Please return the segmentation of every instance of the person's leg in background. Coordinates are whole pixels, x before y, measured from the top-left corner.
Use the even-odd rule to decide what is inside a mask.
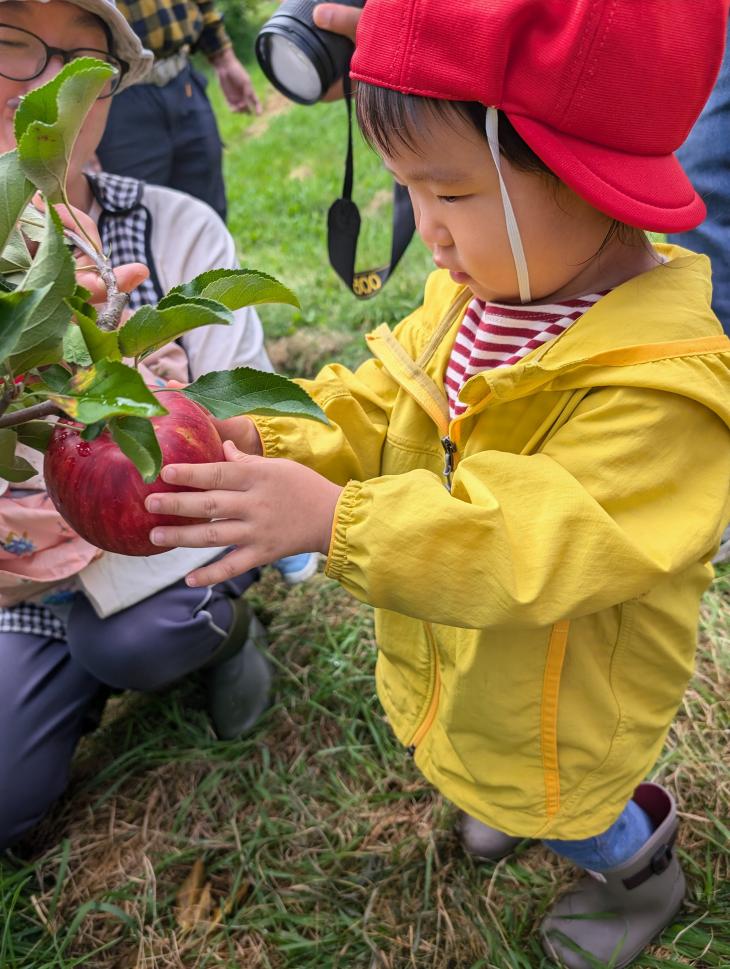
[[[250,730],[270,703],[271,677],[270,666],[258,648],[264,637],[263,629],[241,595],[258,577],[258,570],[253,570],[228,582],[209,587],[191,589],[181,580],[143,601],[104,619],[98,618],[87,598],[79,594],[72,606],[67,623],[68,649],[75,661],[98,680],[113,688],[146,691],[159,690],[198,670],[204,670],[209,694],[209,710],[218,736],[223,740],[241,736]]]
[[[703,223],[693,230],[668,236],[669,241],[708,255],[712,264],[713,297],[712,305],[726,333],[730,336],[730,48],[726,46],[723,63],[714,89],[700,117],[677,154],[680,161],[707,207],[707,217]],[[724,534],[721,546],[713,561],[716,565],[730,561],[730,525]]]
[[[164,88],[169,114],[172,119],[173,161],[169,187],[188,193],[208,203],[225,223],[227,212],[227,207],[222,164],[223,148],[215,116],[206,92],[207,80],[201,73],[189,66]]]
[[[726,332],[730,336],[730,48],[726,47],[724,59],[716,85],[700,117],[677,154],[678,158],[707,207],[707,218],[699,227],[687,232],[669,235],[669,241],[708,255],[712,261],[713,281],[713,307]]]
[[[206,79],[188,64],[175,77],[162,86],[150,83],[133,85],[113,98],[105,131],[97,151],[97,156],[103,171],[134,177],[147,182],[183,191],[209,204],[226,221],[226,201],[222,167],[222,144],[213,110],[205,92]]]
[[[99,682],[72,658],[65,642],[42,635],[1,632],[0,637],[0,850],[9,847],[38,822],[66,788],[72,758],[79,740],[90,724],[90,714],[105,691]]]
[[[172,134],[164,94],[165,89],[152,84],[137,84],[125,89],[113,98],[104,134],[97,150],[97,156],[103,170],[112,173],[132,177],[157,185],[170,185],[174,158]]]

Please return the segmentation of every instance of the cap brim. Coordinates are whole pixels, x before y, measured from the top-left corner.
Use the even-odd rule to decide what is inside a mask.
[[[585,200],[612,217],[633,226],[657,232],[678,232],[692,229],[702,222],[706,214],[705,204],[697,193],[674,155],[637,155],[624,153],[572,137],[533,120],[506,111],[508,118],[518,133],[555,174]]]

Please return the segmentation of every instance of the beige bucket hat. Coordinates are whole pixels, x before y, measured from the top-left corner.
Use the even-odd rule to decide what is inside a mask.
[[[143,79],[148,73],[153,63],[153,54],[142,46],[141,42],[117,7],[114,0],[65,0],[99,17],[109,27],[114,45],[114,54],[128,64],[128,70],[124,75],[115,93]],[[26,2],[36,2],[45,3],[49,0],[26,0]]]

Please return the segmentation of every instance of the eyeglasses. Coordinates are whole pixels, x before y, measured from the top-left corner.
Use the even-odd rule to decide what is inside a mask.
[[[49,46],[38,36],[27,30],[0,23],[0,76],[10,80],[21,81],[31,80],[41,75],[52,56],[60,57],[64,65],[75,59],[82,57],[92,57],[110,64],[117,72],[107,83],[98,96],[100,100],[114,94],[128,68],[127,64],[107,51],[90,48],[79,48],[67,50]]]

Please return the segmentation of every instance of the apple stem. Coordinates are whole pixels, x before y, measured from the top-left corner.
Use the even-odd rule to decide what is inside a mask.
[[[0,428],[8,427],[47,417],[53,415],[61,415],[66,413],[51,400],[47,400],[10,413],[0,414]]]
[[[107,301],[104,309],[97,317],[96,324],[100,330],[108,332],[118,330],[122,314],[129,301],[129,294],[118,289],[116,277],[107,257],[90,246],[87,241],[71,229],[65,228],[64,233],[73,242],[75,246],[89,258],[99,273],[107,289]]]

